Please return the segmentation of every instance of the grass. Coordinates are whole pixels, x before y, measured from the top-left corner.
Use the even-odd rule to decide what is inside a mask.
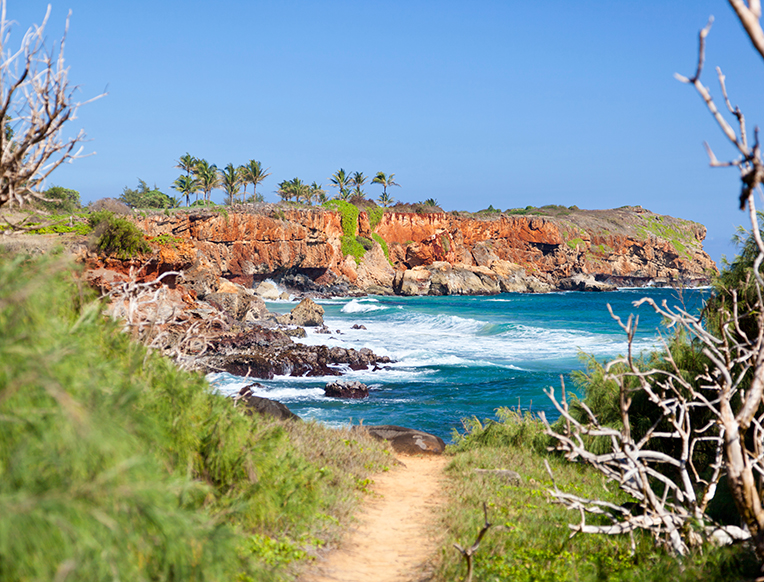
[[[453,542],[467,547],[474,542],[483,522],[482,503],[487,503],[489,521],[495,525],[486,533],[475,556],[475,581],[509,581],[686,580],[739,580],[756,578],[758,570],[751,554],[741,547],[717,549],[709,548],[680,561],[656,549],[648,536],[636,535],[637,551],[632,555],[627,537],[577,534],[571,539],[568,524],[579,522],[579,515],[549,501],[552,482],[544,466],[545,459],[550,465],[559,489],[584,497],[604,499],[618,504],[630,501],[627,496],[587,466],[568,462],[557,455],[546,451],[547,441],[539,418],[506,409],[499,409],[500,422],[471,419],[465,421],[465,431],[456,437],[454,446],[448,447],[453,459],[447,468],[449,502],[442,513],[442,525],[447,535],[437,562],[435,580],[461,580],[466,569],[461,555],[452,547]],[[508,483],[499,478],[473,472],[477,468],[503,468],[517,471],[522,477],[521,483]],[[590,515],[586,523],[599,523]]]
[[[390,465],[390,452],[371,438],[345,430],[334,430],[309,422],[282,422],[244,415],[228,399],[213,393],[202,376],[179,371],[173,364],[132,341],[101,314],[102,306],[82,284],[70,263],[59,257],[0,259],[0,516],[0,580],[113,580],[283,580],[320,545],[333,540],[366,486],[369,475]]]

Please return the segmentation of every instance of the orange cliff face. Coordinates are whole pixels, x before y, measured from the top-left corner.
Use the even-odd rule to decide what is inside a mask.
[[[372,231],[367,212],[360,212],[356,233],[368,240],[374,232],[388,243],[391,266],[377,244],[359,261],[341,254],[342,223],[338,212],[321,209],[276,209],[267,214],[205,211],[152,216],[137,221],[148,237],[164,234],[189,240],[196,252],[191,260],[185,252],[182,267],[192,274],[226,278],[248,285],[263,279],[297,272],[320,284],[341,280],[358,287],[393,288],[405,294],[492,293],[503,291],[548,290],[567,277],[580,274],[620,284],[678,281],[703,284],[717,267],[701,248],[706,229],[696,223],[629,209],[606,211],[575,211],[563,216],[496,215],[483,218],[452,213],[419,214],[386,212]]]

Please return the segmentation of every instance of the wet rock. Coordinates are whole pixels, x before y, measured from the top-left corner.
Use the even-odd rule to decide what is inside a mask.
[[[300,326],[295,328],[289,328],[283,329],[284,333],[291,337],[303,338],[307,336],[306,330]]]
[[[368,386],[360,382],[354,381],[338,381],[336,382],[327,383],[325,387],[325,396],[337,398],[356,399],[368,398],[369,390]]]
[[[284,325],[311,326],[323,326],[323,317],[324,309],[309,298],[304,298],[290,313],[278,317],[278,322]]]
[[[255,396],[252,391],[252,387],[263,387],[258,383],[253,383],[241,389],[237,395],[233,398],[234,402],[234,406],[243,405],[245,414],[251,415],[256,413],[284,420],[300,420],[300,417],[293,413],[287,406],[280,402],[266,398]]]
[[[440,437],[421,431],[394,425],[380,425],[376,426],[368,426],[358,427],[358,429],[365,429],[370,435],[379,440],[384,440],[388,441],[396,452],[413,455],[416,454],[432,454],[439,455],[443,453],[445,449],[445,443]]]
[[[368,329],[363,325],[359,324],[354,324],[352,327],[351,325],[351,329],[358,330],[364,330]]]

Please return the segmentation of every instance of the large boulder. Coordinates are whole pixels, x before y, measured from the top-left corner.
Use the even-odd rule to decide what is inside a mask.
[[[373,437],[379,440],[383,440],[388,441],[396,452],[412,455],[419,454],[430,454],[439,455],[443,453],[445,449],[445,443],[440,437],[421,431],[394,425],[379,425],[377,426],[368,426],[358,427],[365,429]]]
[[[252,391],[252,387],[263,387],[258,383],[253,383],[241,389],[237,395],[233,398],[234,402],[234,406],[241,404],[245,407],[244,412],[250,416],[255,412],[259,414],[273,417],[278,419],[287,420],[300,420],[300,417],[289,410],[287,406],[280,402],[266,398],[255,396]]]
[[[338,381],[336,382],[331,382],[326,384],[325,389],[325,396],[337,398],[356,399],[360,399],[368,397],[369,393],[369,389],[367,385],[357,381]]]
[[[294,325],[302,327],[309,326],[315,327],[323,325],[323,317],[324,309],[309,298],[305,298],[288,314],[278,317],[278,322],[284,325]]]

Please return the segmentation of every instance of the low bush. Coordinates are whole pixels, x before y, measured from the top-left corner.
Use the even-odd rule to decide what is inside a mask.
[[[107,210],[92,212],[87,221],[93,229],[94,238],[93,243],[94,248],[107,255],[114,256],[121,259],[128,259],[140,254],[147,254],[151,250],[143,234],[137,226],[127,219]]]

